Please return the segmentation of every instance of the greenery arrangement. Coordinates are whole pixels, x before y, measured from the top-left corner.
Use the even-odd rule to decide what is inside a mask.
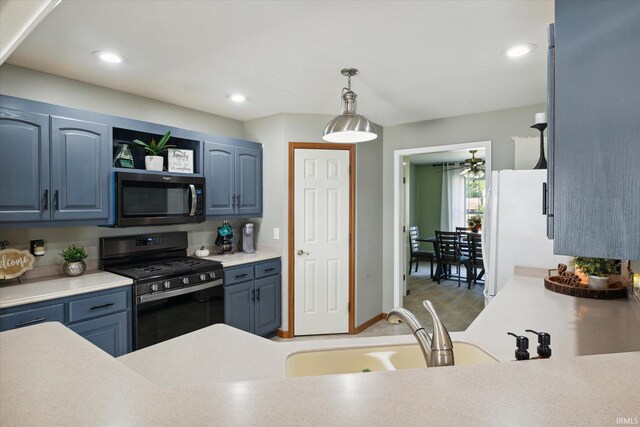
[[[619,272],[617,260],[600,258],[580,257],[574,257],[571,262],[571,265],[581,270],[585,274],[591,276],[606,277],[612,274],[616,274]]]
[[[61,254],[65,261],[70,263],[83,261],[84,259],[88,257],[88,253],[83,246],[77,246],[73,244],[61,252]]]
[[[169,149],[175,147],[175,145],[167,145],[167,142],[171,136],[170,131],[167,131],[156,145],[156,140],[152,138],[149,144],[137,139],[133,140],[133,143],[143,147],[150,155],[157,156],[161,153]]]
[[[467,218],[468,227],[472,228],[478,228],[482,226],[482,216],[478,215],[473,215]]]

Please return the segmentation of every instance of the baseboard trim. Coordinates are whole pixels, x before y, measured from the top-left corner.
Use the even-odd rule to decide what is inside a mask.
[[[291,338],[289,331],[285,331],[281,329],[277,329],[276,331],[276,335],[281,338]]]
[[[387,315],[386,313],[380,313],[367,321],[360,325],[355,328],[355,334],[358,334],[363,331],[377,322],[381,320],[386,319]]]

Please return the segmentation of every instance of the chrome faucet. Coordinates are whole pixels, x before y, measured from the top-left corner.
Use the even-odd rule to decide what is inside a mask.
[[[393,324],[396,324],[402,321],[410,327],[422,350],[427,367],[446,366],[454,365],[453,345],[449,334],[446,328],[439,318],[433,306],[430,301],[426,300],[422,303],[433,319],[433,328],[432,339],[428,334],[413,313],[406,309],[402,308],[395,308],[390,311],[387,316],[387,321]]]

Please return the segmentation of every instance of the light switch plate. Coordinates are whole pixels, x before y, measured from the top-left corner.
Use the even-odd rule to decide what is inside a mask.
[[[274,240],[279,240],[280,236],[279,238],[280,231],[279,228],[274,228],[273,232],[273,236]]]

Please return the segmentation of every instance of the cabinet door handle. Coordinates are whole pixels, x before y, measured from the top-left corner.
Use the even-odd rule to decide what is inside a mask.
[[[260,301],[260,289],[257,289],[256,292],[256,300],[259,301]]]
[[[239,208],[240,205],[240,195],[236,195],[236,203]]]
[[[248,274],[246,273],[242,274],[236,275],[235,276],[236,279],[241,278],[248,276]]]
[[[545,182],[543,182],[542,187],[543,185],[542,196],[542,213],[543,215],[547,215],[547,183]]]
[[[57,189],[54,194],[54,200],[53,205],[54,203],[54,208],[55,210],[59,210],[59,192]]]
[[[44,200],[43,206],[43,210],[46,211],[48,210],[48,205],[49,205],[48,201],[49,193],[47,188],[44,192],[43,198]]]
[[[104,304],[91,307],[90,310],[95,310],[109,307],[114,305],[114,303],[108,303]]]
[[[16,323],[14,327],[17,328],[27,326],[33,324],[40,323],[47,320],[46,317],[42,317],[40,318],[39,318],[27,321]]]
[[[275,270],[276,268],[274,267],[269,268],[265,269],[265,272],[270,272]]]
[[[251,293],[251,301],[255,301],[255,290],[252,290]]]

